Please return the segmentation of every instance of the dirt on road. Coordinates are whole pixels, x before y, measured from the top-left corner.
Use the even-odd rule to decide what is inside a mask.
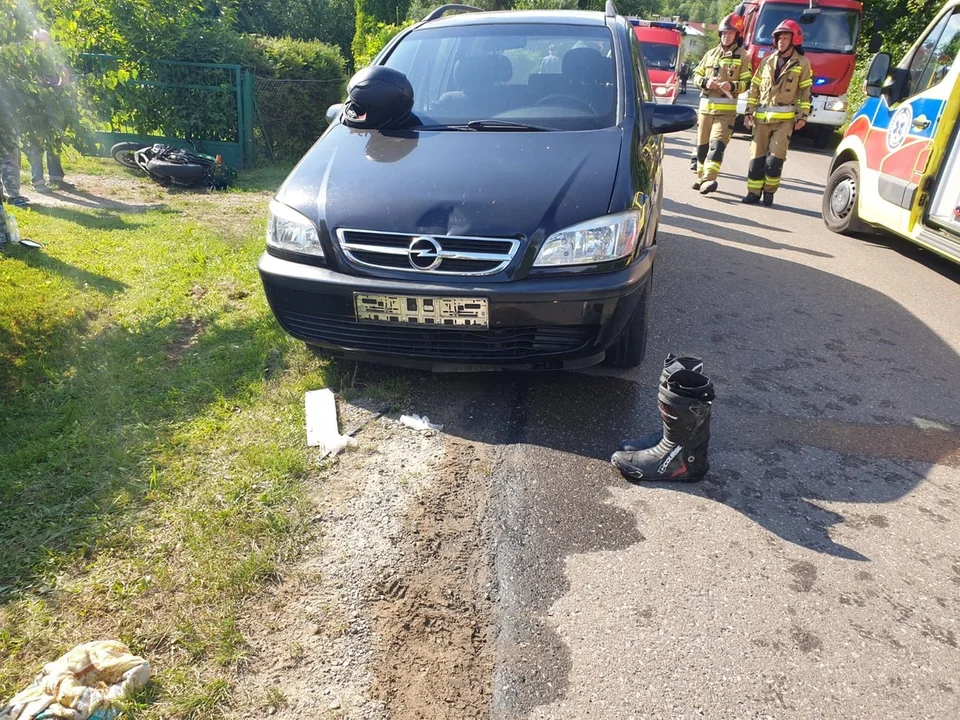
[[[488,549],[490,481],[497,456],[494,447],[433,432],[418,432],[401,425],[394,417],[375,417],[377,411],[341,401],[341,426],[347,428],[366,423],[357,436],[358,443],[315,475],[313,493],[317,533],[303,553],[303,559],[285,581],[254,602],[243,632],[251,644],[249,663],[239,678],[235,717],[248,717],[252,708],[279,718],[483,717],[489,713],[493,661],[492,608],[496,592]]]

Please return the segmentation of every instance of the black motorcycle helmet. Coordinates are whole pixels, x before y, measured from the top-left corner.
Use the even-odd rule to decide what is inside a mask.
[[[401,127],[409,119],[413,105],[413,88],[406,76],[400,71],[384,66],[373,66],[364,69],[355,74],[348,84],[348,98],[343,111],[343,122],[350,127],[372,129],[380,129]]]

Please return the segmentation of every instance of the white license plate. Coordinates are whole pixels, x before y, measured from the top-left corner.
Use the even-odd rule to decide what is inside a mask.
[[[355,294],[356,317],[359,322],[401,324],[421,326],[434,326],[452,328],[489,329],[488,299],[484,298],[454,298]]]

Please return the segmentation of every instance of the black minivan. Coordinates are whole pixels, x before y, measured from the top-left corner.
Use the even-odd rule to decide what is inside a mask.
[[[691,128],[697,119],[692,107],[655,105],[639,47],[628,21],[608,2],[606,12],[553,11],[485,12],[462,6],[445,6],[395,37],[373,62],[405,75],[413,94],[412,120],[400,128],[351,128],[340,105],[330,109],[331,126],[289,175],[270,205],[266,248],[258,267],[269,303],[281,326],[294,337],[351,358],[441,370],[576,368],[606,361],[621,368],[638,365],[644,357],[662,189],[663,133]]]

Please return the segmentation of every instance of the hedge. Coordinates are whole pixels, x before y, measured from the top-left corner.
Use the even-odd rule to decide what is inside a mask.
[[[319,136],[326,126],[325,113],[329,105],[342,101],[346,85],[345,62],[339,48],[319,42],[254,36],[249,38],[251,53],[246,59],[256,73],[258,104],[274,154],[283,157],[299,157]]]

